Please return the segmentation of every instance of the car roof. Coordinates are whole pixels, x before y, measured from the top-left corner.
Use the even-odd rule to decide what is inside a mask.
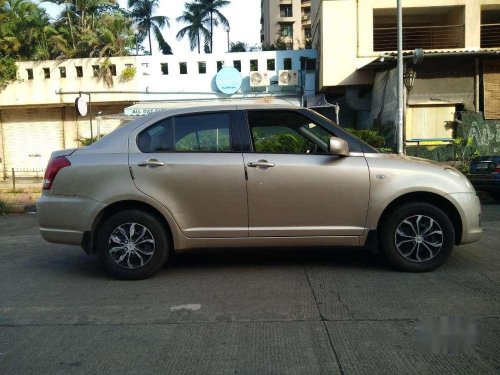
[[[163,118],[164,117],[175,115],[186,114],[190,114],[214,111],[241,110],[264,109],[297,109],[301,107],[295,105],[289,104],[251,104],[242,102],[240,103],[222,104],[208,105],[206,104],[196,105],[189,103],[184,104],[179,102],[179,107],[166,109],[156,113],[161,113]]]

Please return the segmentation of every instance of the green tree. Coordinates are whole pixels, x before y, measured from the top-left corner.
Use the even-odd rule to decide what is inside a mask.
[[[161,29],[165,26],[169,27],[169,19],[165,16],[156,16],[154,15],[158,9],[159,5],[159,0],[128,0],[128,6],[131,10],[130,14],[135,23],[142,40],[147,36],[149,44],[150,53],[152,53],[152,49],[151,30],[154,34],[159,46],[159,49],[164,55],[173,54],[170,46],[165,40],[162,34]]]
[[[226,18],[220,11],[220,9],[230,4],[230,1],[226,0],[197,0],[197,2],[201,7],[201,15],[203,19],[207,19],[210,28],[209,37],[209,51],[213,53],[213,30],[214,26],[218,26],[220,22],[224,26],[229,27],[229,22]]]
[[[132,29],[132,22],[124,10],[120,8],[115,0],[47,0],[65,8],[56,20],[53,25],[57,32],[51,36],[50,40],[55,47],[54,57],[60,58],[92,57],[126,55],[133,48],[134,40]]]
[[[99,26],[96,30],[98,40],[91,55],[97,55],[110,57],[113,56],[120,56],[127,55],[134,45],[134,35],[131,27],[132,23],[132,20],[121,13],[115,14],[105,14],[100,17],[99,22]]]
[[[230,47],[230,52],[247,52],[248,48],[248,46],[246,43],[239,41],[237,42],[231,42]]]
[[[46,59],[50,57],[51,47],[49,44],[49,37],[56,32],[51,26],[48,15],[38,4],[28,0],[9,0],[0,2],[0,54],[22,60],[31,59]]]
[[[17,67],[13,58],[9,57],[0,57],[0,91],[4,89],[6,86],[17,78]]]
[[[202,10],[200,4],[194,2],[192,3],[185,3],[185,9],[181,16],[177,17],[177,22],[181,22],[188,25],[183,28],[176,35],[177,39],[183,39],[187,34],[190,44],[190,49],[193,50],[198,47],[198,53],[201,53],[201,34],[207,41],[210,37],[210,33],[204,25],[207,21],[203,19]]]

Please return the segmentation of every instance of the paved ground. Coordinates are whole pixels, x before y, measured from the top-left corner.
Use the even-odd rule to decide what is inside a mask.
[[[154,278],[136,282],[117,281],[108,277],[95,259],[88,257],[76,247],[54,245],[44,242],[38,234],[35,215],[22,215],[0,220],[0,373],[92,373],[251,374],[348,374],[401,373],[500,374],[500,205],[485,205],[484,210],[484,236],[482,242],[457,248],[446,265],[430,274],[405,274],[392,271],[376,258],[353,250],[319,250],[219,252],[179,256]],[[422,326],[424,317],[455,316],[464,324],[479,325],[480,343],[473,350],[457,352],[452,345],[474,338],[474,333],[448,336],[451,354],[444,353],[442,348],[433,352],[420,345],[417,327]]]

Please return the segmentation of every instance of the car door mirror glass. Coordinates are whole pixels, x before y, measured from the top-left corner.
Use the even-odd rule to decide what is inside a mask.
[[[330,137],[329,146],[329,153],[333,155],[348,156],[349,152],[349,148],[348,143],[344,140],[340,138],[331,136],[333,137]]]

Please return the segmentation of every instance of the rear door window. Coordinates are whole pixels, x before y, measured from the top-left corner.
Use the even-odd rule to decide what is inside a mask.
[[[230,116],[228,112],[215,113],[188,115],[175,117],[175,152],[228,152],[232,151],[231,145]]]
[[[139,134],[137,141],[138,148],[145,153],[178,152],[232,152],[230,113],[226,112],[220,112],[218,113],[208,113],[189,115],[185,115],[167,118],[151,126]]]

